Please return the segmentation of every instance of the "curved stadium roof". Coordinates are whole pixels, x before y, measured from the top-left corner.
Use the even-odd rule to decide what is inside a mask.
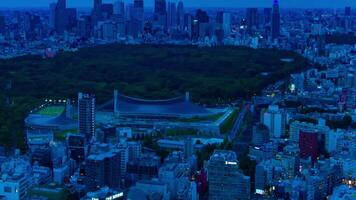
[[[195,104],[189,101],[189,98],[183,96],[175,98],[162,100],[148,100],[130,97],[123,95],[117,95],[117,105],[118,113],[122,115],[152,116],[180,117],[204,116],[213,114],[212,112],[201,106]],[[111,100],[98,109],[101,110],[114,112],[114,100]]]
[[[78,122],[76,120],[66,117],[66,111],[64,110],[60,115],[56,116],[51,116],[39,114],[30,114],[25,120],[26,125],[31,127],[42,128],[46,128],[64,130],[68,130],[72,129],[76,127]]]

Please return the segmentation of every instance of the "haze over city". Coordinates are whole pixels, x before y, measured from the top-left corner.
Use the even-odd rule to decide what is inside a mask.
[[[0,200],[318,200],[351,200],[356,196],[356,0],[113,0],[0,0]]]
[[[240,7],[238,8],[247,7],[266,7],[270,6],[271,2],[270,0],[185,0],[184,2],[187,7]],[[356,0],[280,0],[281,7],[294,8],[342,8],[346,6],[356,6]],[[0,0],[0,7],[7,8],[21,7],[22,8],[47,7],[51,3],[56,2],[53,0]],[[71,7],[90,7],[92,4],[92,0],[68,0],[68,5]],[[151,8],[153,7],[153,0],[146,0],[145,3],[146,7]],[[113,3],[113,0],[104,0],[103,3]],[[129,2],[129,0],[124,0],[125,2]]]

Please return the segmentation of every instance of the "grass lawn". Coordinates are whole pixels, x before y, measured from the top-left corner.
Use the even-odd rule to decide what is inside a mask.
[[[38,111],[38,114],[53,116],[57,116],[61,114],[64,111],[65,107],[63,106],[50,106],[46,107]]]
[[[188,122],[186,123],[192,122],[190,123],[196,122],[213,121],[215,121],[219,119],[221,116],[222,118],[223,113],[218,113],[216,114],[215,114],[207,116],[197,116],[190,118],[181,118],[177,120],[180,122]]]

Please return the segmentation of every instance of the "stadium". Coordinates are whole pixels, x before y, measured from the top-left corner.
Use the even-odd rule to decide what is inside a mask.
[[[189,94],[173,98],[161,100],[148,100],[131,97],[120,94],[115,90],[113,95],[113,99],[109,100],[105,103],[96,107],[96,121],[97,127],[104,126],[125,127],[129,127],[133,129],[146,129],[150,130],[161,129],[195,129],[203,132],[220,133],[220,126],[232,113],[232,108],[212,109],[195,104],[190,101]],[[78,128],[78,113],[77,108],[72,106],[68,100],[64,105],[62,102],[62,109],[57,109],[57,112],[48,113],[47,111],[56,108],[60,108],[60,105],[48,105],[36,112],[29,114],[25,121],[27,128],[33,130],[41,129],[42,130],[49,130],[62,133],[67,132],[75,132]]]

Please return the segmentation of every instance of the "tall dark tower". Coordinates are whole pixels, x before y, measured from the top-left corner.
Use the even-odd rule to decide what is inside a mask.
[[[66,29],[66,23],[67,25],[66,18],[66,0],[58,0],[58,1],[55,7],[55,14],[54,18],[55,22],[55,29],[59,34],[63,34]]]
[[[279,37],[280,35],[280,19],[279,4],[279,0],[274,0],[273,3],[272,20],[272,38],[274,39]]]
[[[90,94],[86,94],[80,93],[78,95],[78,105],[79,125],[79,133],[85,136],[86,141],[90,141],[93,136],[94,136],[95,128],[95,96]]]
[[[250,31],[251,33],[253,29],[257,29],[259,25],[259,21],[258,8],[247,8],[246,12],[246,16],[249,33]]]
[[[346,6],[348,7],[345,7],[345,16],[351,16],[352,11],[350,6]]]
[[[166,0],[155,0],[155,5],[154,12],[157,14],[162,15],[167,13],[166,6]]]
[[[102,18],[102,0],[94,0],[94,5],[92,14],[93,24],[96,25],[98,21],[100,21]]]

